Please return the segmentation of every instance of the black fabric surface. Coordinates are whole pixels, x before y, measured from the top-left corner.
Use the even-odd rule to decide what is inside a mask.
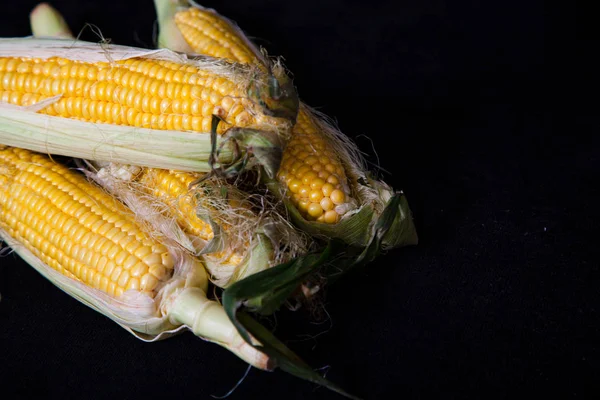
[[[336,119],[342,131],[356,140],[393,188],[405,190],[414,214],[421,243],[416,247],[394,250],[367,267],[328,287],[320,324],[312,323],[309,311],[277,313],[275,333],[313,367],[323,369],[329,379],[364,399],[413,398],[485,399],[548,394],[561,398],[598,398],[599,361],[598,287],[600,251],[597,242],[599,149],[596,86],[589,78],[596,69],[592,55],[574,59],[577,50],[595,51],[598,47],[584,23],[589,17],[566,8],[553,10],[539,1],[522,2],[424,1],[301,1],[204,1],[232,19],[274,55],[284,55],[303,100]],[[139,341],[111,321],[67,296],[10,253],[0,260],[0,398],[152,398],[211,399],[210,395],[224,395],[243,376],[247,365],[223,349],[187,334],[149,345]],[[64,13],[74,31],[92,23],[115,43],[152,47],[154,13],[152,1],[57,1],[52,3]],[[253,369],[229,399],[337,399],[338,395],[280,372],[266,373]],[[35,1],[4,2],[0,22],[0,37],[29,35],[28,14]],[[91,29],[84,30],[82,39],[98,40]]]

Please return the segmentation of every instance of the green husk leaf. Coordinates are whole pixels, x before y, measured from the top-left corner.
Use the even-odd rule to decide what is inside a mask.
[[[390,224],[389,228],[385,234],[381,238],[382,248],[387,249],[418,244],[418,237],[406,196],[399,194],[400,198],[397,208],[398,212],[392,217],[388,217],[393,219]]]
[[[362,267],[378,256],[383,248],[383,242],[400,220],[398,219],[406,202],[402,193],[395,193],[388,201],[385,208],[373,225],[373,234],[367,246],[361,247],[349,246],[338,239],[331,240],[321,253],[308,254],[246,278],[231,285],[223,294],[223,306],[242,337],[249,343],[275,360],[280,368],[289,373],[300,378],[319,384],[350,398],[356,398],[339,388],[316,373],[273,335],[242,311],[244,309],[263,315],[270,315],[277,311],[292,294],[300,284],[313,274],[319,273],[331,280],[335,280],[351,269]],[[259,340],[263,346],[254,345],[250,335]],[[413,240],[409,237],[404,240]]]
[[[319,375],[308,365],[264,327],[254,320],[247,314],[240,311],[237,315],[237,320],[233,321],[237,329],[245,329],[264,345],[253,346],[266,354],[275,361],[281,369],[295,376],[308,381],[325,387],[337,393],[350,399],[360,400],[360,398],[349,393],[337,385]],[[247,335],[244,337],[240,330],[240,334],[246,339]]]
[[[267,330],[242,311],[243,307],[266,316],[274,313],[306,278],[332,260],[333,256],[344,251],[341,243],[333,240],[322,253],[306,255],[291,261],[250,276],[231,285],[223,294],[223,306],[230,319],[246,342],[271,357],[281,369],[297,377],[323,386],[342,395],[352,399],[359,399],[322,377],[310,368],[305,362]],[[256,338],[261,344],[254,344],[252,337]]]
[[[263,271],[269,268],[269,263],[272,258],[274,251],[272,243],[270,239],[266,235],[258,233],[256,234],[251,248],[247,253],[246,257],[234,272],[225,286],[224,287],[230,286],[230,283],[236,282]]]
[[[224,293],[223,301],[234,301],[237,307],[243,305],[251,311],[264,315],[270,315],[276,311],[301,283],[312,273],[333,259],[334,254],[340,252],[341,244],[336,241],[331,241],[327,247],[320,253],[311,253],[250,276],[231,285]]]
[[[363,248],[355,248],[348,251],[345,256],[343,262],[338,262],[333,265],[328,266],[323,274],[327,277],[328,282],[331,283],[348,271],[348,270],[362,267],[369,263],[379,256],[384,249],[385,238],[392,234],[397,233],[392,230],[398,222],[398,216],[401,215],[403,202],[407,202],[402,193],[397,193],[391,197],[386,206],[374,225],[374,233],[369,244]],[[414,231],[406,231],[410,234],[403,238],[404,242],[412,244],[413,234],[417,235]],[[347,262],[348,258],[350,258],[350,262]]]

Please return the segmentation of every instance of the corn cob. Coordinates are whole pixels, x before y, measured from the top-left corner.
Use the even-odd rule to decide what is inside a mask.
[[[207,281],[205,272],[200,264],[184,254],[157,241],[126,207],[78,174],[42,155],[22,149],[0,146],[0,236],[39,271],[64,290],[138,334],[158,337],[165,331],[176,329],[178,325],[188,324],[194,333],[224,346],[259,368],[268,368],[268,359],[245,343],[218,304],[206,298]]]
[[[287,137],[291,120],[295,119],[296,111],[269,97],[267,87],[272,78],[254,68],[240,68],[210,59],[186,61],[184,56],[163,50],[154,52],[120,46],[103,46],[83,42],[52,39],[0,39],[0,143],[20,146],[19,139],[31,150],[45,150],[68,156],[80,156],[81,142],[56,137],[74,134],[89,140],[93,153],[88,158],[116,161],[130,159],[137,163],[154,162],[163,168],[162,160],[181,156],[179,152],[152,141],[137,146],[140,137],[154,138],[156,131],[167,131],[175,146],[182,140],[187,140],[185,132],[199,132],[205,136],[202,148],[187,151],[205,152],[201,157],[207,166],[193,168],[206,172],[211,170],[215,154],[210,142],[217,139],[220,148],[232,140],[238,142],[225,148],[225,165],[232,153],[237,153],[238,166],[245,167],[249,154],[245,149],[267,147],[276,154],[279,150],[278,136]],[[140,157],[140,149],[148,148],[162,157]],[[129,140],[130,154],[121,157],[122,140]],[[275,156],[269,169],[275,169],[280,161]],[[210,134],[214,130],[223,137],[214,139]],[[58,117],[53,119],[43,118],[41,114]],[[215,128],[214,118],[222,120]],[[29,143],[31,135],[37,140],[33,143]],[[7,105],[20,106],[16,110]],[[47,132],[48,126],[57,128]],[[29,132],[23,133],[23,124]]]
[[[367,246],[376,234],[373,227],[393,195],[393,191],[386,184],[371,179],[365,171],[360,153],[350,141],[322,120],[304,104],[300,104],[297,121],[292,130],[292,135],[284,150],[281,165],[276,177],[284,188],[285,195],[293,207],[292,215],[298,225],[310,233],[332,237],[340,237],[352,245]],[[265,60],[237,26],[213,10],[205,8],[194,3],[185,1],[155,0],[161,28],[165,27],[165,34],[161,33],[164,43],[176,46],[183,41],[194,52],[215,57],[223,57],[235,62],[267,66],[269,61]],[[408,207],[404,198],[391,231],[383,241],[382,247],[392,247],[417,242]],[[276,192],[280,191],[279,186],[271,182],[268,186]],[[174,32],[173,25],[180,28],[180,32]],[[293,216],[297,212],[299,219]]]

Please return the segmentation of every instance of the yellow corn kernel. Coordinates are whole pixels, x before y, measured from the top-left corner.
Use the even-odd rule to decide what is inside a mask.
[[[164,252],[165,248],[150,237],[137,222],[132,212],[109,196],[101,189],[88,181],[81,175],[53,161],[47,156],[17,148],[0,147],[0,227],[38,257],[43,262],[61,273],[117,297],[129,288],[138,288],[143,281],[142,289],[151,293],[160,285],[155,273],[159,272],[160,280],[167,280],[173,273],[173,263],[163,263],[162,253],[157,254],[156,263],[150,264],[143,262],[149,256],[148,247]],[[132,243],[132,239],[142,243],[134,254],[124,249]],[[111,239],[105,233],[118,231]],[[104,224],[90,222],[102,220]],[[134,269],[137,280],[133,281]],[[143,260],[137,255],[145,255]]]

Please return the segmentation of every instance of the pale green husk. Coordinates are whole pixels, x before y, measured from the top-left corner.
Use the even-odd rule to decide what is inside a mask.
[[[219,287],[226,288],[232,284],[254,274],[268,269],[275,258],[274,256],[275,250],[270,239],[263,234],[255,234],[254,239],[247,250],[246,255],[239,265],[235,265],[226,263],[207,254],[201,256],[203,259],[207,269],[211,275],[212,282]]]

